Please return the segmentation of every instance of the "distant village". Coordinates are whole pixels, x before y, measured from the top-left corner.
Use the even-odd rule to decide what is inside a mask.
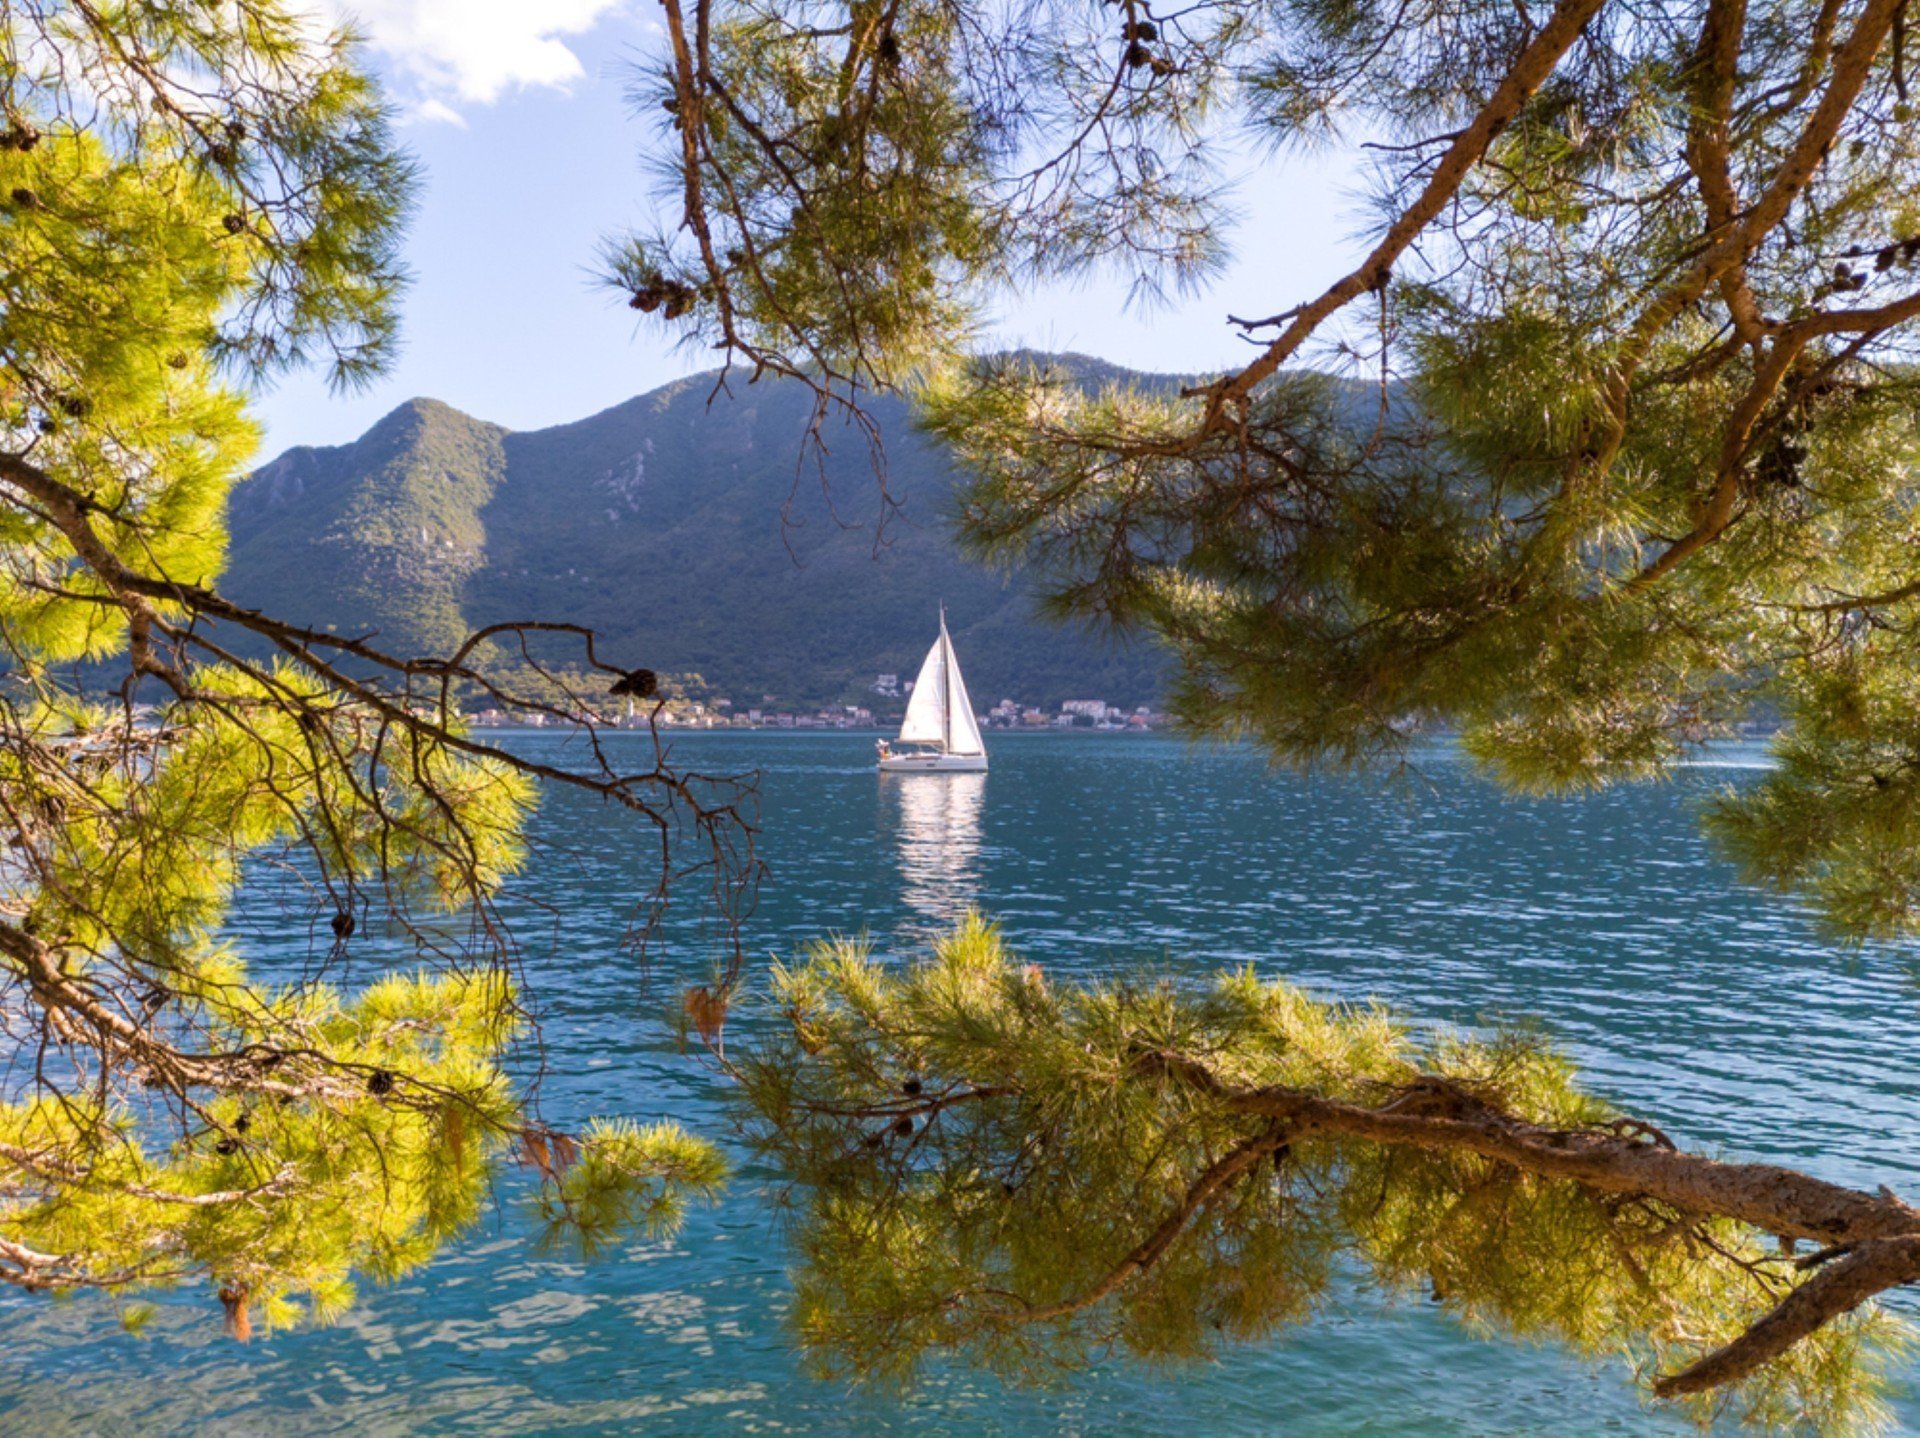
[[[646,728],[650,721],[662,727],[698,729],[864,729],[897,726],[904,703],[914,688],[913,680],[902,681],[896,673],[882,673],[870,687],[875,699],[867,704],[830,705],[808,712],[776,707],[770,698],[755,706],[742,706],[725,697],[689,698],[669,696],[656,716],[649,705],[628,706],[624,711],[592,715],[594,723],[613,728]],[[1010,730],[1093,730],[1105,732],[1148,731],[1164,727],[1167,717],[1144,705],[1128,710],[1099,699],[1068,699],[1052,712],[1005,697],[977,717],[983,728]],[[478,727],[546,727],[561,722],[544,713],[522,713],[488,707],[468,717]]]

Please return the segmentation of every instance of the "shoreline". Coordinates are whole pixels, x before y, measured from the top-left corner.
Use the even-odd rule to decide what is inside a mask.
[[[655,730],[644,726],[532,725],[474,725],[469,725],[470,731],[500,734],[569,734],[594,732],[602,736],[618,734],[652,735],[719,734],[776,734],[811,737],[862,736],[897,738],[898,726],[841,727],[756,725],[661,725]],[[1037,726],[1030,728],[983,728],[983,734],[1002,737],[1021,735],[1052,737],[1095,736],[1106,737],[1123,736],[1181,738],[1168,728],[1099,729],[1087,727],[1067,728]]]

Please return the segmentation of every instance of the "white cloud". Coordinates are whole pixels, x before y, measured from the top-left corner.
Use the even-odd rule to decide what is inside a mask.
[[[352,20],[394,75],[422,97],[413,118],[441,120],[458,117],[447,102],[490,103],[508,90],[526,86],[564,87],[585,75],[579,60],[562,37],[582,34],[623,6],[626,0],[318,0],[337,17]]]
[[[460,113],[441,101],[429,98],[422,100],[410,108],[403,116],[403,124],[427,124],[440,123],[449,124],[461,129],[467,128],[467,121]]]

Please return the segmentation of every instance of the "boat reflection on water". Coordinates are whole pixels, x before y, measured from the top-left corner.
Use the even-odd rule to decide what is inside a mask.
[[[888,774],[882,784],[882,806],[897,806],[895,841],[905,904],[929,931],[944,931],[979,901],[985,773]]]

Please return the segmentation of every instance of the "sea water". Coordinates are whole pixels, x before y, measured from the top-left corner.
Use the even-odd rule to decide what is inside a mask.
[[[1794,901],[1741,888],[1695,831],[1698,802],[1765,763],[1760,746],[1723,747],[1673,782],[1552,803],[1505,798],[1438,744],[1395,781],[1275,775],[1250,751],[1128,735],[994,735],[988,775],[877,776],[863,735],[751,732],[676,736],[674,758],[710,772],[757,772],[766,881],[743,936],[755,968],[822,935],[866,932],[884,953],[910,953],[971,905],[1000,921],[1013,948],[1063,980],[1139,966],[1198,974],[1245,963],[1334,997],[1378,996],[1417,1018],[1467,1024],[1537,1022],[1573,1054],[1590,1086],[1692,1147],[1796,1164],[1836,1181],[1920,1195],[1920,965],[1902,948],[1843,951],[1821,940]],[[953,1361],[938,1363],[906,1392],[870,1392],[810,1378],[788,1338],[782,1233],[766,1200],[780,1176],[747,1163],[719,1205],[695,1209],[680,1234],[586,1265],[540,1253],[515,1174],[479,1228],[396,1286],[367,1286],[343,1322],[240,1346],[224,1339],[210,1293],[170,1295],[140,1339],[121,1332],[106,1300],[0,1298],[0,1433],[648,1433],[1521,1434],[1687,1432],[1676,1416],[1646,1407],[1621,1366],[1584,1364],[1552,1348],[1470,1338],[1432,1304],[1349,1286],[1312,1325],[1186,1368],[1150,1369],[1118,1357],[1046,1389],[1011,1388]],[[629,815],[584,796],[551,793],[533,823],[532,863],[507,904],[542,1027],[544,1116],[563,1128],[594,1114],[664,1115],[724,1135],[724,1081],[680,1051],[662,1014],[714,965],[721,933],[688,884],[645,958],[626,941],[655,860]],[[260,972],[311,967],[331,938],[264,877],[235,934]],[[562,735],[528,733],[504,741],[557,763],[580,758]],[[376,970],[350,949],[333,976],[358,982]],[[613,735],[645,768],[650,739]],[[1902,1422],[1920,1432],[1920,1402],[1902,1397]]]

